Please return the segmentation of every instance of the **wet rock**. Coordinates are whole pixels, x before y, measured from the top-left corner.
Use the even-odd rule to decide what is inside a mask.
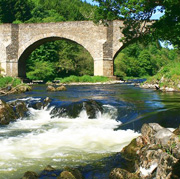
[[[55,87],[49,85],[46,90],[49,92],[55,92],[56,91]]]
[[[124,147],[121,153],[124,158],[128,160],[132,163],[134,162],[135,174],[143,179],[150,179],[154,178],[159,179],[163,179],[180,178],[180,172],[179,174],[180,166],[180,140],[178,136],[173,133],[168,129],[164,128],[158,124],[154,123],[144,124],[141,129],[142,136],[132,140],[128,146]],[[116,169],[112,176],[115,178],[128,178],[130,174],[126,171],[120,169]]]
[[[44,170],[45,171],[54,171],[56,169],[52,167],[53,166],[47,165]]]
[[[61,173],[59,177],[56,178],[58,179],[83,179],[84,178],[79,170],[77,169],[66,167],[64,171]]]
[[[15,121],[16,117],[17,118],[15,113],[13,109],[13,107],[12,107],[8,104],[5,102],[1,100],[0,101],[0,124],[2,125],[6,125],[10,123],[11,121]]]
[[[91,100],[87,100],[89,101],[83,102],[83,106],[85,109],[89,119],[92,119],[97,117],[98,112],[104,113],[103,112],[102,104],[97,102],[98,101]]]
[[[30,107],[36,110],[41,110],[43,106],[43,103],[39,101],[40,102],[34,101],[32,102],[27,106]]]
[[[177,163],[178,160],[174,157],[165,152],[163,152],[160,157],[156,174],[156,179],[171,179],[172,173],[172,169],[174,164]]]
[[[52,100],[48,97],[46,97],[43,102],[43,107],[44,109],[47,105],[48,107],[48,105],[51,101]]]
[[[137,139],[133,139],[128,146],[124,147],[121,152],[122,156],[126,159],[132,161],[133,161],[137,160],[138,154],[137,156],[137,151],[140,150],[143,145],[144,142],[143,141],[142,137],[138,137]]]
[[[32,171],[27,171],[24,175],[22,179],[38,179],[38,174]]]
[[[68,89],[66,87],[62,85],[62,86],[57,87],[56,90],[57,91],[66,91]]]
[[[109,176],[109,179],[140,179],[140,177],[136,174],[135,173],[131,173],[123,169],[119,168],[116,168],[112,170]]]
[[[79,102],[73,103],[67,106],[63,106],[58,108],[57,107],[53,108],[51,112],[50,113],[52,118],[57,117],[67,117],[74,118],[78,117],[81,111],[84,110],[85,110],[87,114],[89,119],[92,119],[97,117],[98,112],[103,112],[102,104],[99,103],[93,100],[89,100],[84,102]]]
[[[15,111],[18,119],[19,118],[22,117],[20,118],[25,117],[27,116],[28,109],[25,103],[23,102],[18,102],[15,107]]]
[[[78,117],[83,108],[83,104],[81,103],[72,103],[72,104],[58,108],[57,107],[53,108],[51,112],[50,113],[50,114],[52,118],[57,117],[65,117],[74,118]]]

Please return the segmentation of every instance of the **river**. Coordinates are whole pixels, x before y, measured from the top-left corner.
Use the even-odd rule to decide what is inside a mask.
[[[67,86],[67,91],[59,92],[46,92],[46,85],[38,85],[33,87],[33,91],[22,94],[16,94],[0,97],[2,100],[11,101],[18,99],[25,101],[40,101],[49,96],[52,100],[50,104],[46,109],[37,110],[29,108],[30,114],[28,117],[21,119],[4,127],[0,127],[0,179],[18,179],[22,177],[24,172],[31,170],[40,173],[42,178],[47,178],[41,172],[48,164],[59,170],[57,173],[66,166],[75,167],[79,167],[86,179],[97,178],[108,178],[108,175],[112,168],[122,166],[124,161],[119,154],[115,154],[118,152],[134,138],[140,135],[140,128],[145,123],[156,122],[165,127],[174,128],[178,127],[180,122],[180,93],[164,93],[148,89],[142,89],[131,84],[114,84],[112,85],[97,85],[75,86]],[[93,99],[103,104],[104,114],[99,113],[95,119],[89,119],[86,113],[83,109],[77,118],[69,118],[68,116],[51,118],[50,111],[56,106],[70,105],[73,103],[85,101],[89,99]],[[54,178],[52,176],[48,178]]]

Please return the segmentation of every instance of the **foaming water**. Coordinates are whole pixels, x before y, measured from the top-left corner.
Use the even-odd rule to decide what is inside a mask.
[[[18,178],[22,177],[23,173],[29,170],[32,170],[38,172],[42,170],[47,165],[51,165],[57,168],[62,168],[66,166],[75,166],[87,164],[93,161],[106,157],[115,152],[118,152],[134,138],[140,135],[131,130],[121,130],[115,131],[114,129],[122,123],[115,120],[117,116],[117,112],[116,108],[110,105],[104,105],[103,107],[105,111],[104,115],[99,112],[97,119],[88,119],[88,117],[85,110],[82,110],[78,118],[71,119],[67,117],[61,118],[51,118],[50,113],[51,109],[35,110],[31,108],[29,109],[31,114],[29,117],[22,119],[10,124],[6,127],[0,128],[0,172],[1,178]]]

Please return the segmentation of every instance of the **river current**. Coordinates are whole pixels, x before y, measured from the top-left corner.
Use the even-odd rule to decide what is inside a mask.
[[[0,127],[0,179],[20,179],[26,171],[34,171],[41,174],[41,178],[45,178],[41,172],[48,164],[60,170],[67,166],[72,167],[77,167],[81,168],[84,175],[87,179],[96,178],[108,178],[108,173],[114,167],[123,165],[123,159],[117,153],[134,138],[140,135],[140,128],[145,123],[156,122],[165,127],[174,128],[178,127],[180,122],[180,93],[164,93],[147,89],[141,89],[131,84],[116,84],[112,85],[97,85],[75,86],[67,86],[67,91],[59,92],[46,92],[46,86],[42,85],[33,86],[33,91],[22,94],[17,94],[1,97],[0,98],[7,102],[19,99],[23,101],[40,101],[49,96],[52,100],[48,107],[40,110],[36,110],[29,107],[29,116],[12,123],[7,126]],[[81,111],[78,117],[74,118],[69,118],[68,116],[51,118],[50,111],[55,107],[59,107],[64,105],[68,106],[75,102],[81,102],[92,99],[102,103],[104,111],[103,115],[99,112],[96,118],[89,120],[85,110]],[[54,178],[52,176],[48,178]]]

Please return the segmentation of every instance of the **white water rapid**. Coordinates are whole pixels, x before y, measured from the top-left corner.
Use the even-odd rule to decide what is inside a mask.
[[[134,138],[140,135],[131,130],[121,130],[115,131],[114,129],[121,124],[114,119],[113,115],[116,115],[116,108],[108,105],[104,106],[104,107],[108,108],[110,112],[102,115],[100,113],[96,119],[88,119],[86,112],[82,111],[78,118],[73,119],[67,118],[51,118],[50,113],[50,109],[35,110],[30,107],[30,116],[12,123],[5,127],[0,127],[0,179],[14,179],[22,177],[25,171],[32,171],[39,172],[45,168],[45,166],[50,165],[58,169],[67,166],[72,166],[83,165],[92,161],[106,157],[115,152],[118,152]]]

